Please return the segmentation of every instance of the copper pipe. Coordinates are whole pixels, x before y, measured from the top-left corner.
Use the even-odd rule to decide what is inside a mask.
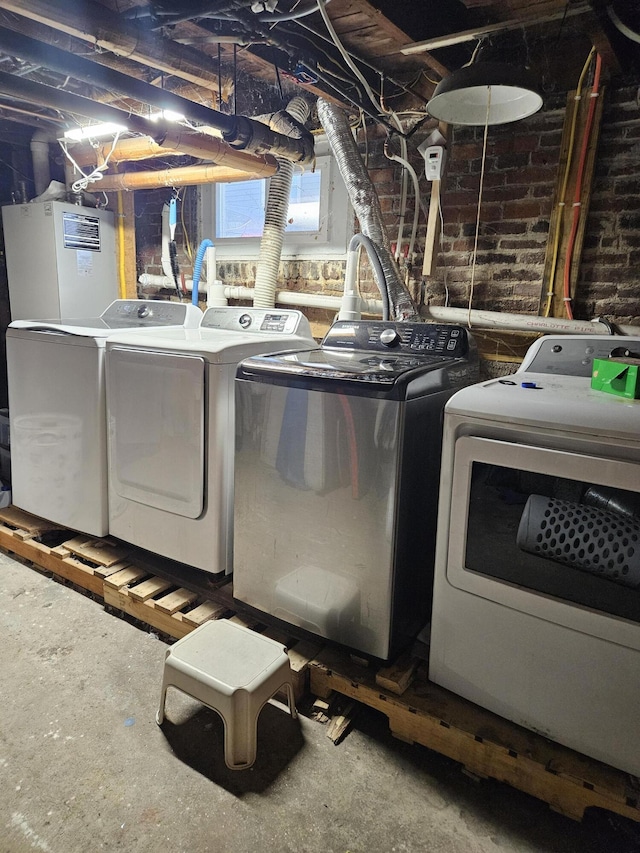
[[[96,190],[108,192],[124,190],[151,189],[163,187],[175,187],[220,182],[235,182],[265,178],[275,173],[276,167],[271,171],[266,167],[261,171],[248,172],[210,164],[142,172],[132,172],[119,174],[107,175],[94,186]]]

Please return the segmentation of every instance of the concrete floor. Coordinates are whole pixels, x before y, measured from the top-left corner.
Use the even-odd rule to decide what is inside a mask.
[[[421,747],[400,743],[389,735],[386,719],[365,708],[343,743],[335,747],[321,724],[304,716],[296,723],[279,708],[267,706],[260,717],[258,759],[251,771],[227,772],[221,758],[222,725],[215,714],[170,690],[167,708],[169,721],[161,731],[155,717],[166,645],[160,639],[105,611],[99,603],[0,553],[0,621],[3,650],[0,672],[0,853],[89,853],[120,850],[129,853],[272,853],[497,853],[543,851],[570,853],[630,853],[640,850],[640,825],[602,812],[588,813],[581,825],[550,811],[544,803],[493,781],[473,782],[452,762]]]

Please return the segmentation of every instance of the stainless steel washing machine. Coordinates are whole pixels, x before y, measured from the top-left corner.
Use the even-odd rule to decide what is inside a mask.
[[[455,390],[477,380],[477,356],[473,340],[463,327],[436,324],[338,321],[317,350],[250,358],[239,364],[236,380],[236,433],[234,547],[234,597],[257,610],[373,657],[386,660],[424,626],[430,611],[443,405]]]

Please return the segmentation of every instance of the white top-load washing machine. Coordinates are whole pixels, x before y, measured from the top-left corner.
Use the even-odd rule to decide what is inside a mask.
[[[640,445],[640,403],[590,388],[592,346],[604,357],[620,347],[636,350],[639,340],[623,337],[598,340],[559,338],[543,340],[525,363],[539,365],[544,372],[523,371],[459,391],[446,403],[429,670],[431,680],[515,722],[588,755],[640,776]],[[564,368],[584,375],[562,375],[561,353],[569,355]]]
[[[478,362],[474,341],[464,328],[453,325],[380,321],[336,321],[318,349],[287,355],[266,355],[245,359],[238,368],[234,548],[234,596],[251,608],[375,658],[387,659],[414,638],[429,619],[441,444],[443,406],[455,390],[477,380]]]
[[[307,320],[298,310],[223,307],[207,309],[198,331],[160,331],[142,341],[125,334],[111,339],[107,347],[107,398],[109,445],[109,489],[110,533],[154,553],[215,574],[231,570],[231,528],[233,513],[233,465],[235,430],[234,379],[238,362],[247,356],[262,352],[303,349],[316,346]]]
[[[60,525],[92,535],[104,537],[108,532],[107,453],[104,372],[105,341],[112,335],[124,329],[134,330],[137,335],[146,334],[153,327],[196,327],[202,316],[200,309],[190,304],[163,300],[115,300],[99,317],[86,319],[40,320],[15,320],[7,330],[7,355],[12,467],[12,498],[15,506]]]

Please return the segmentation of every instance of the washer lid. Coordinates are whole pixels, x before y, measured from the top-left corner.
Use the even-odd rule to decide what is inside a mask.
[[[134,348],[157,353],[186,353],[200,356],[211,364],[236,364],[243,359],[258,353],[282,352],[307,348],[315,344],[314,338],[279,330],[259,331],[233,331],[226,329],[202,327],[194,330],[176,329],[161,329],[147,332],[143,336],[135,332],[123,332],[110,337],[107,344],[108,350],[118,347]]]
[[[370,351],[341,351],[323,346],[319,349],[273,355],[261,354],[246,359],[238,366],[237,379],[293,386],[316,391],[375,397],[397,400],[406,400],[447,390],[451,391],[476,380],[477,365],[465,359],[432,355]]]
[[[99,317],[90,318],[23,320],[16,320],[11,323],[9,329],[25,329],[36,332],[55,332],[61,334],[89,337],[106,337],[118,331],[127,329],[136,330],[164,327],[197,328],[203,316],[202,310],[189,303],[181,303],[158,300],[123,299],[114,301]]]

